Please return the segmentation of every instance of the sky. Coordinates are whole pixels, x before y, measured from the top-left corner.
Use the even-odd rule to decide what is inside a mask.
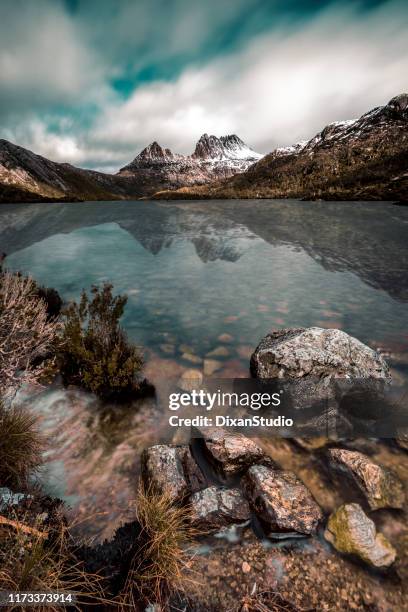
[[[235,133],[261,154],[311,137],[330,122],[354,118],[408,89],[408,3],[404,0],[317,1],[313,0],[0,0],[0,136],[53,160],[114,173],[154,140],[178,153],[191,154],[199,137],[206,132],[219,136]]]

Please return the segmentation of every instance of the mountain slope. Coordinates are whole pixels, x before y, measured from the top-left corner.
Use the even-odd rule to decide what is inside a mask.
[[[184,185],[202,184],[220,178],[226,178],[245,170],[262,156],[250,150],[237,136],[227,136],[219,138],[204,134],[196,145],[195,152],[190,156],[173,154],[169,149],[163,149],[155,142],[142,151],[130,164],[114,175],[77,168],[69,164],[54,162],[5,140],[0,140],[0,202],[24,202],[132,199],[149,196],[159,190],[177,188]]]
[[[408,94],[402,94],[392,99],[387,105],[373,109],[355,121],[336,122],[327,126],[307,143],[301,143],[285,149],[278,149],[267,155],[243,173],[223,181],[218,181],[205,186],[155,194],[156,199],[233,198],[292,198],[342,200],[360,199],[365,200],[395,199],[408,200]]]

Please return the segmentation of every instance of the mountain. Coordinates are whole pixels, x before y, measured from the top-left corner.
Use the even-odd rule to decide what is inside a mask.
[[[408,200],[408,93],[395,96],[387,105],[373,109],[358,119],[332,123],[307,142],[299,143],[291,147],[277,149],[260,160],[244,172],[233,177],[199,187],[180,189],[174,192],[162,192],[154,195],[156,199],[261,198],[289,198],[343,200]]]
[[[120,170],[118,175],[122,177],[134,177],[142,173],[158,183],[167,182],[175,188],[183,186],[200,185],[215,180],[227,178],[245,171],[253,164],[261,159],[262,155],[253,151],[236,135],[223,136],[219,138],[213,135],[203,134],[197,143],[192,155],[183,155],[172,153],[170,149],[164,149],[155,141],[147,147],[129,164]]]
[[[229,177],[244,170],[262,157],[250,149],[236,136],[226,136],[219,138],[204,134],[197,143],[194,153],[190,156],[173,154],[169,149],[163,149],[155,142],[148,146],[128,165],[114,175],[78,168],[66,163],[56,163],[5,140],[0,140],[0,202],[23,202],[133,199],[148,197],[159,190],[173,189],[186,185],[202,184],[216,179]]]

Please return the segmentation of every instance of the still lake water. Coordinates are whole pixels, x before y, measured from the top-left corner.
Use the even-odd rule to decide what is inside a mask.
[[[311,325],[340,328],[372,346],[386,351],[396,380],[403,380],[408,373],[408,209],[387,203],[275,201],[162,202],[103,202],[56,204],[0,205],[0,250],[7,253],[6,267],[29,273],[40,283],[57,289],[65,300],[78,299],[82,289],[107,281],[112,282],[116,291],[129,295],[123,323],[131,339],[146,348],[147,374],[155,382],[162,376],[178,375],[186,368],[203,366],[200,362],[211,351],[224,346],[222,355],[217,356],[219,377],[245,376],[248,372],[249,356],[263,335],[273,328]],[[70,442],[59,430],[75,427],[79,417],[77,413],[78,397],[69,399],[62,389],[55,389],[46,401],[43,394],[37,400],[59,440],[60,455],[50,452],[57,477],[69,466],[70,472],[60,494],[74,501],[78,498],[86,505],[86,494],[80,487],[92,488],[81,465],[69,454]],[[121,432],[112,448],[112,440],[105,441],[110,450],[102,452],[109,464],[107,482],[99,486],[104,495],[112,484],[113,472],[128,461],[134,444]],[[100,463],[102,455],[94,452],[98,445],[93,437],[93,464],[88,454],[85,459],[89,466]],[[82,431],[81,441],[89,438],[89,432]],[[90,400],[81,396],[82,405]]]

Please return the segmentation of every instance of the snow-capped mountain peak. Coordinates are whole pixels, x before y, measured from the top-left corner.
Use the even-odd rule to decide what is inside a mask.
[[[251,149],[236,135],[226,135],[219,138],[213,135],[209,135],[205,133],[200,138],[196,145],[195,150],[192,157],[196,159],[225,161],[230,160],[253,160],[253,162],[258,160],[263,156]]]
[[[234,174],[245,171],[252,164],[260,160],[263,156],[249,148],[237,135],[228,135],[219,137],[205,133],[200,138],[195,147],[194,152],[190,155],[173,154],[170,149],[164,149],[155,141],[142,150],[131,163],[120,170],[119,174],[130,175],[149,168],[153,171],[168,172],[172,175],[176,172],[198,177],[199,181],[207,180],[220,177],[225,178]]]

